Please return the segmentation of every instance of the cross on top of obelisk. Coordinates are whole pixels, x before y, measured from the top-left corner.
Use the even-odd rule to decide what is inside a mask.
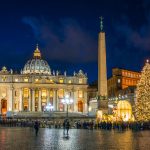
[[[100,22],[100,30],[103,31],[103,19],[105,19],[101,16],[100,18],[99,16]]]

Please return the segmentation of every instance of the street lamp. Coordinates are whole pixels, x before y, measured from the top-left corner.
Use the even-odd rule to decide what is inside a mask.
[[[65,106],[66,103],[67,107],[67,114],[66,115],[68,119],[68,105],[71,105],[73,103],[73,99],[69,97],[68,93],[67,96],[66,94],[63,100],[62,98],[62,102]]]
[[[50,103],[48,103],[45,107],[45,111],[48,111],[49,112],[53,110],[54,108],[52,104]]]

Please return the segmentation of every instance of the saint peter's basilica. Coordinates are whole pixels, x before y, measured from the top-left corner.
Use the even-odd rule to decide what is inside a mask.
[[[49,65],[41,56],[41,52],[37,46],[33,54],[33,58],[27,61],[20,73],[16,73],[12,70],[8,71],[6,67],[3,67],[0,72],[0,114],[5,114],[9,111],[16,112],[40,112],[44,111],[45,107],[50,103],[53,107],[53,111],[66,111],[66,106],[62,102],[66,94],[73,99],[73,103],[69,105],[68,112],[78,112],[87,113],[87,75],[80,69],[78,73],[74,72],[72,76],[68,75],[64,71],[63,75],[56,71],[52,71]]]

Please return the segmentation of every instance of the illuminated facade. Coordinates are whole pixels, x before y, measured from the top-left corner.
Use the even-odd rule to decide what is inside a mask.
[[[108,79],[108,97],[112,97],[117,96],[119,95],[119,91],[122,90],[127,89],[125,88],[136,86],[138,82],[140,79],[141,74],[138,72],[126,70],[125,69],[113,68],[112,71],[112,77]]]
[[[6,114],[7,111],[20,111],[39,112],[43,112],[46,105],[50,103],[54,107],[54,111],[65,111],[67,107],[63,105],[62,100],[66,94],[73,99],[73,104],[69,105],[69,112],[78,112],[87,113],[87,78],[86,73],[85,75],[81,69],[77,74],[75,71],[73,76],[67,76],[66,72],[61,76],[57,70],[52,72],[50,67],[46,61],[42,59],[40,50],[37,46],[32,59],[28,60],[20,74],[15,74],[12,70],[8,71],[4,66],[0,72],[0,114]]]
[[[109,102],[108,103],[109,113],[115,113],[115,114],[118,119],[122,119],[124,121],[130,120],[134,120],[134,118],[132,114],[132,111],[134,111],[135,102],[136,98],[136,87],[138,82],[139,82],[141,75],[141,73],[133,71],[126,70],[124,69],[114,68],[112,71],[112,76],[109,80],[108,78],[108,98]]]

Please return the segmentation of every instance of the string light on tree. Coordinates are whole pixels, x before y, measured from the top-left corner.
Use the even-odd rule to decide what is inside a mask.
[[[137,86],[137,100],[135,104],[135,116],[137,121],[146,121],[150,120],[150,67],[149,60],[146,60],[145,66],[144,66],[142,71],[141,78]]]

